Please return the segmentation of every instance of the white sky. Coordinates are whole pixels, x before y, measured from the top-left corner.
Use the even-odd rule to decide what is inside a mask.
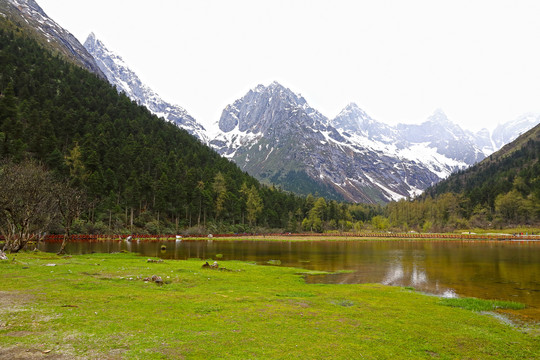
[[[528,112],[540,112],[540,1],[534,0],[420,0],[414,1],[354,0],[36,0],[46,13],[83,42],[91,31],[109,48],[121,56],[146,84],[168,101],[181,105],[193,116],[207,127],[218,120],[223,108],[259,84],[267,85],[275,80],[305,97],[309,104],[331,119],[350,102],[355,102],[375,119],[388,123],[421,123],[437,108],[443,109],[451,120],[468,129],[493,128],[500,122],[506,122]]]

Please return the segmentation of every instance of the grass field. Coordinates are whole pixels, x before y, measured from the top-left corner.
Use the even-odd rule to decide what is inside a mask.
[[[10,254],[10,260],[0,261],[0,359],[305,359],[536,359],[540,357],[540,338],[536,332],[510,325],[481,311],[504,307],[519,308],[521,304],[463,300],[449,303],[443,299],[418,293],[409,289],[370,284],[360,285],[308,285],[303,280],[303,270],[273,266],[263,266],[242,262],[220,262],[220,269],[201,268],[202,260],[150,262],[145,258],[131,254],[98,254],[63,257],[45,253]],[[160,276],[164,283],[160,285],[143,279],[154,275]]]

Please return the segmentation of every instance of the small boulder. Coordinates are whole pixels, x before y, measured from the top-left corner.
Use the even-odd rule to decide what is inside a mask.
[[[207,261],[206,263],[202,265],[202,268],[206,268],[217,269],[219,268],[219,266],[217,262],[218,261],[214,261],[214,263],[213,264],[209,264]]]
[[[0,251],[0,260],[8,260],[8,258],[6,254],[1,249]]]
[[[153,282],[159,285],[163,285],[163,280],[160,276],[154,275],[150,276],[152,277],[147,277],[143,279],[143,281],[148,282]]]

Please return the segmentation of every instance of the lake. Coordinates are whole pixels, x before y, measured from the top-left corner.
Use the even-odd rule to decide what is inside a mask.
[[[442,296],[462,296],[515,301],[527,304],[529,308],[521,312],[540,322],[540,241],[389,241],[379,240],[359,241],[245,241],[184,241],[139,242],[111,241],[87,242],[74,242],[67,245],[67,252],[72,254],[96,252],[117,252],[125,250],[139,253],[146,257],[159,257],[165,259],[183,259],[196,258],[203,259],[252,261],[261,264],[271,264],[334,272],[347,269],[345,273],[328,275],[308,276],[305,280],[310,283],[333,283],[342,284],[365,283],[378,283],[395,286],[410,286],[419,291]],[[38,245],[41,251],[56,252],[61,244],[49,242]],[[160,250],[164,244],[167,250]]]

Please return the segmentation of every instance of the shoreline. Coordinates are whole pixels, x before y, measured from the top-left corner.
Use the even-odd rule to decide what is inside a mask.
[[[206,236],[200,235],[182,235],[160,234],[107,235],[103,234],[95,235],[87,235],[83,234],[71,235],[69,241],[73,242],[116,241],[208,241],[313,241],[375,241],[388,240],[392,241],[409,240],[440,241],[464,240],[479,241],[540,241],[540,235],[487,234],[445,234],[423,233],[365,233],[357,234],[353,233],[333,234],[316,234],[305,233],[301,234],[210,234]],[[48,235],[40,241],[51,242],[61,242],[63,239],[63,235]]]

